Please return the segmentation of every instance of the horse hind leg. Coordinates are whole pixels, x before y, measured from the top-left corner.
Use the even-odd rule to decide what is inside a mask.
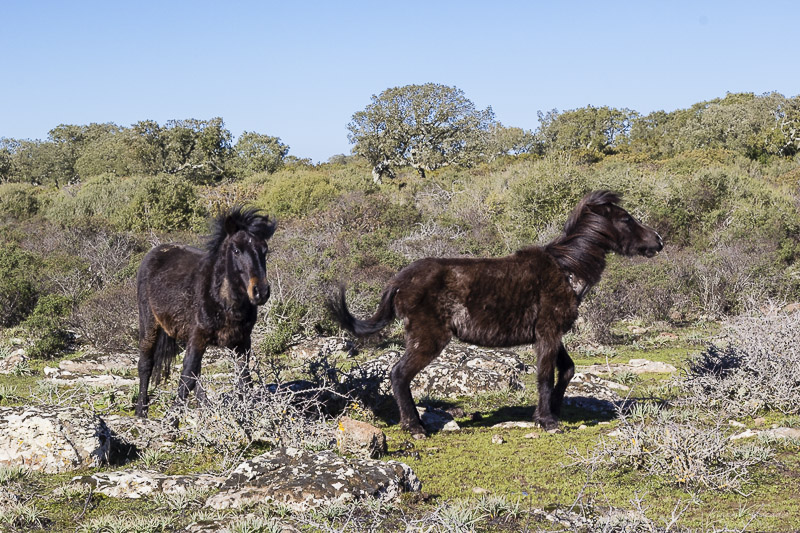
[[[154,366],[154,355],[158,333],[158,327],[152,328],[144,328],[140,327],[139,353],[140,353],[137,365],[139,380],[139,392],[135,410],[136,417],[147,418],[149,403],[148,389]]]
[[[434,359],[444,348],[450,340],[450,334],[443,328],[438,331],[428,332],[428,335],[419,335],[412,332],[406,332],[406,351],[399,361],[393,367],[390,376],[393,393],[400,412],[400,423],[402,428],[412,434],[414,438],[423,438],[428,434],[423,426],[411,394],[410,384],[414,377]]]
[[[575,367],[573,362],[562,343],[561,342],[556,361],[556,366],[558,373],[558,377],[550,399],[551,411],[555,416],[559,416],[563,402],[565,391],[575,372]]]

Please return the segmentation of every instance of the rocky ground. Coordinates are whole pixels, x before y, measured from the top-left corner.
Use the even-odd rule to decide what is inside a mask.
[[[402,458],[402,452],[387,458],[387,438],[374,414],[392,403],[387,373],[401,352],[390,348],[371,358],[357,357],[355,347],[340,338],[303,339],[290,349],[291,359],[302,364],[335,357],[348,363],[326,373],[330,380],[323,388],[328,395],[315,394],[315,401],[329,402],[328,418],[311,441],[283,439],[263,428],[260,435],[243,421],[245,449],[237,462],[235,453],[223,468],[185,473],[166,473],[162,463],[148,458],[197,447],[184,428],[211,422],[202,418],[227,417],[225,413],[199,407],[186,411],[177,430],[167,416],[143,420],[108,410],[66,406],[62,403],[0,406],[0,465],[53,475],[73,474],[67,484],[73,490],[120,500],[187,497],[209,512],[245,513],[255,505],[273,505],[297,514],[355,502],[391,506],[420,493],[425,483]],[[454,343],[411,384],[424,423],[432,433],[462,431],[458,421],[468,414],[446,407],[449,400],[522,391],[534,370],[519,350],[492,350]],[[673,376],[677,369],[670,364],[640,359],[580,367],[567,392],[566,406],[609,420],[620,406],[629,405],[629,386],[611,379],[615,376],[637,374]],[[127,354],[86,354],[45,365],[41,378],[55,390],[115,391],[128,398],[136,384],[135,356]],[[301,379],[262,387],[273,394],[290,391],[294,399],[319,388],[319,383]],[[528,430],[527,438],[536,438],[541,431],[528,417],[495,424],[495,445],[505,442],[500,432],[514,427]],[[21,348],[0,361],[0,373],[11,377],[30,365]],[[221,518],[187,521],[186,531],[211,531],[229,528],[234,513]],[[206,364],[209,382],[232,380],[224,365],[214,365],[225,357],[217,353]],[[13,485],[0,494],[7,507],[25,502],[24,489],[15,494]],[[743,429],[736,438],[755,437],[761,431],[779,437],[790,428]],[[563,524],[570,514],[533,509],[542,517]],[[227,419],[227,425],[209,425],[214,428],[229,428],[236,424]]]

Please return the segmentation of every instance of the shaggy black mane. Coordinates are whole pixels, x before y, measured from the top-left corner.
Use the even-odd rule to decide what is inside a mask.
[[[561,268],[592,285],[598,282],[605,265],[605,257],[607,252],[614,247],[615,237],[613,228],[610,221],[598,211],[601,206],[616,206],[620,201],[619,195],[613,192],[604,190],[590,193],[581,200],[571,213],[566,223],[562,234],[544,247],[546,251],[553,256]]]
[[[207,249],[212,255],[217,253],[227,236],[237,231],[242,230],[261,240],[265,241],[272,236],[276,228],[276,222],[265,215],[257,208],[247,208],[240,206],[235,206],[229,212],[221,214],[214,219],[211,225],[211,232],[207,242]]]

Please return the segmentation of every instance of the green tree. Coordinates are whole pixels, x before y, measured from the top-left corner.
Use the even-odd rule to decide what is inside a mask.
[[[787,98],[777,92],[758,95],[751,93],[729,93],[725,97],[698,103],[687,109],[682,109],[671,112],[657,111],[645,116],[634,119],[630,136],[632,149],[649,152],[656,156],[670,156],[682,151],[710,148],[731,150],[756,159],[766,156],[792,156],[800,150],[800,97]]]
[[[4,137],[0,139],[0,184],[15,181],[15,169],[14,158],[19,146],[19,141]]]
[[[131,154],[134,174],[153,175],[163,171],[166,158],[167,149],[165,144],[165,140],[162,136],[162,128],[156,121],[147,120],[137,122],[124,132],[124,141]]]
[[[537,134],[545,150],[549,152],[557,151],[584,150],[601,154],[613,153],[620,145],[626,142],[633,121],[639,114],[629,109],[617,109],[606,106],[596,107],[591,106],[567,111],[561,113],[555,109],[546,113],[538,112],[540,124]]]
[[[231,150],[232,135],[224,126],[222,119],[217,117],[207,121],[192,119],[168,121],[165,127],[161,129],[161,134],[164,138],[164,145],[166,149],[166,159],[164,163],[164,171],[171,174],[182,174],[192,181],[206,181],[220,178],[224,175],[226,162],[230,156]]]
[[[278,137],[245,131],[238,139],[233,149],[235,156],[234,167],[242,174],[252,174],[260,172],[273,173],[282,167],[290,147],[282,143]]]
[[[373,178],[379,183],[384,176],[393,177],[392,166],[412,166],[423,178],[426,172],[450,165],[468,165],[485,156],[489,129],[495,123],[492,109],[478,110],[460,89],[432,83],[422,85],[410,85],[387,89],[378,96],[372,95],[372,102],[363,110],[355,113],[347,127],[349,131],[348,138],[354,146],[353,153],[366,158],[373,167]]]
[[[78,158],[75,162],[74,167],[81,180],[103,174],[122,176],[130,175],[133,164],[132,154],[125,142],[124,133],[125,129],[112,123],[105,123],[101,124],[93,123],[84,128],[83,141]]]
[[[541,145],[537,141],[535,134],[529,130],[525,130],[518,127],[507,127],[498,122],[490,127],[488,136],[489,142],[489,159],[493,159],[505,155],[518,155],[528,153],[539,153],[541,150]]]

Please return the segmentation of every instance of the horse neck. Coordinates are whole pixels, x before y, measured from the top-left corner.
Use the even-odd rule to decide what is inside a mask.
[[[546,245],[545,249],[556,261],[571,281],[574,286],[580,286],[579,298],[585,295],[591,287],[599,281],[606,264],[606,256],[610,249],[588,235],[578,234],[563,235]]]
[[[227,309],[238,309],[250,305],[249,299],[245,293],[241,291],[231,283],[224,253],[219,253],[216,258],[211,255],[207,256],[207,264],[203,265],[202,269],[206,270],[206,285],[209,289],[210,295],[220,307]]]

